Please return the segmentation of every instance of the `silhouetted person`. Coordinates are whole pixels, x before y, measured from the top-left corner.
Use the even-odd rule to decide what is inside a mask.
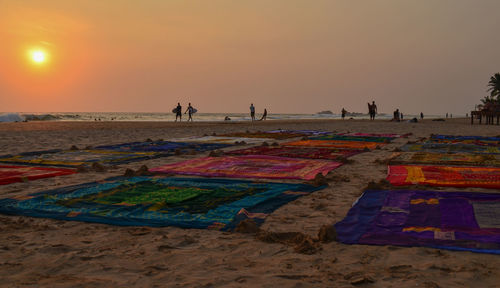
[[[268,119],[267,118],[267,109],[264,109],[264,112],[261,119],[260,120],[260,121]]]
[[[181,122],[182,116],[182,107],[179,102],[176,108],[175,107],[176,111],[175,109],[176,113],[176,117],[175,121],[176,123],[178,118],[179,118],[179,122]]]
[[[368,103],[368,107],[370,118],[370,120],[374,120],[375,118],[376,113],[377,115],[377,107],[374,101],[372,101],[372,104]]]
[[[448,113],[446,113],[446,118],[448,118]]]
[[[252,121],[255,121],[255,108],[253,104],[253,102],[250,106],[250,113]]]
[[[421,120],[425,119],[424,118],[424,115],[421,111],[420,116]]]
[[[191,105],[191,102],[190,104],[189,102],[188,107],[184,114],[188,113],[188,121],[187,119],[188,123],[190,120],[191,122],[193,121],[192,116],[194,109]]]
[[[343,107],[341,111],[341,116],[344,121],[344,119],[345,117],[347,112]]]
[[[393,119],[391,120],[395,121],[400,122],[400,118],[399,118],[400,116],[399,109],[396,109],[393,114]]]

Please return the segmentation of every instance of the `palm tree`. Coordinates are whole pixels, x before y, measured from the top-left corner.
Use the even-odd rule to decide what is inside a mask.
[[[490,96],[494,99],[495,97],[497,98],[496,100],[500,102],[500,73],[497,73],[492,76],[491,77],[489,82],[488,83],[488,92],[490,92]]]

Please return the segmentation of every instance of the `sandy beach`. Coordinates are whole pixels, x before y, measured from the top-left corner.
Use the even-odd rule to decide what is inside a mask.
[[[440,122],[425,120],[418,123],[360,120],[321,120],[242,122],[233,123],[113,122],[54,122],[0,123],[0,155],[51,149],[68,149],[72,146],[83,147],[138,141],[177,138],[250,131],[261,131],[277,129],[310,129],[340,132],[356,132],[413,134],[407,138],[400,138],[380,149],[352,156],[352,162],[332,171],[327,177],[328,187],[282,206],[267,218],[261,229],[279,236],[264,239],[251,233],[226,232],[172,227],[157,228],[143,227],[126,227],[70,221],[0,215],[0,287],[354,287],[497,287],[500,280],[500,257],[496,255],[412,247],[345,245],[335,241],[326,243],[316,240],[321,227],[341,221],[353,203],[361,194],[370,181],[378,182],[386,177],[387,166],[377,161],[387,159],[395,149],[410,141],[436,134],[494,136],[500,135],[500,125],[470,125],[470,119],[461,118]],[[181,155],[119,165],[105,172],[89,172],[0,186],[0,198],[16,196],[123,175],[126,168],[137,169],[145,164],[149,168],[209,154],[205,152],[194,155]],[[438,188],[428,190],[489,191],[482,189]],[[301,182],[297,181],[274,181],[279,182]]]

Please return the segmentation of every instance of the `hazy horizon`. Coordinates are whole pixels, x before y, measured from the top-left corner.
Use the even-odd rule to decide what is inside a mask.
[[[500,70],[498,20],[500,1],[438,0],[405,1],[393,0],[338,1],[318,0],[231,1],[225,0],[203,1],[178,0],[174,1],[90,0],[17,1],[0,0],[0,35],[2,42],[0,57],[0,109],[4,112],[149,112],[168,113],[179,101],[185,107],[189,101],[202,113],[245,113],[252,102],[260,114],[265,107],[270,113],[309,114],[327,110],[338,114],[343,107],[349,111],[366,113],[366,103],[375,100],[380,112],[389,113],[398,108],[405,114],[443,115],[447,112],[458,115],[468,113],[485,96],[489,77]],[[35,63],[27,56],[32,50],[43,51],[45,58]]]

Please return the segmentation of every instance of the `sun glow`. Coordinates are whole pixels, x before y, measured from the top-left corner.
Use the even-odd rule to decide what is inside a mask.
[[[32,62],[39,65],[45,63],[47,60],[47,54],[45,51],[36,49],[38,50],[31,50],[29,53],[29,57]]]

